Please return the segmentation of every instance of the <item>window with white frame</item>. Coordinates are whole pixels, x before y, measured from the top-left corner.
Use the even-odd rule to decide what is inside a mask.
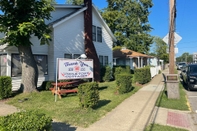
[[[102,42],[102,28],[101,27],[97,27],[93,25],[92,28],[92,37],[93,41]]]
[[[47,75],[48,73],[48,66],[47,55],[36,55],[38,54],[34,55],[34,58],[36,62],[38,69],[39,76],[40,75]],[[21,76],[22,72],[22,67],[20,62],[20,58],[19,54],[12,54],[11,57],[11,73],[12,77],[16,77]]]
[[[108,56],[104,56],[104,66],[107,66],[108,64]]]
[[[103,56],[99,55],[99,59],[100,65],[103,65]]]
[[[64,58],[71,59],[72,59],[72,54],[64,54]]]
[[[92,40],[95,41],[96,41],[96,26],[93,25],[92,28]]]
[[[6,76],[7,70],[7,61],[8,63],[7,58],[7,54],[0,54],[0,76]]]
[[[97,42],[102,42],[102,31],[101,27],[97,27]]]

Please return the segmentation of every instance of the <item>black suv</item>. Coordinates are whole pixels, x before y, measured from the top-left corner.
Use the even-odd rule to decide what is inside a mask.
[[[181,76],[183,80],[183,81],[187,86],[188,90],[197,90],[197,64],[189,64],[184,68],[182,70]]]

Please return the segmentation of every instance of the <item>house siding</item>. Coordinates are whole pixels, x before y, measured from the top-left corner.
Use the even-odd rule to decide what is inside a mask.
[[[98,57],[100,55],[104,56],[108,56],[109,65],[112,67],[113,65],[113,53],[112,51],[113,43],[112,39],[107,30],[103,24],[103,23],[99,17],[96,13],[94,9],[93,12],[93,25],[98,26],[96,27],[101,27],[102,29],[102,43],[100,42],[95,42],[94,40],[94,45],[96,49]]]
[[[49,78],[50,80],[54,80],[55,76],[56,66],[56,62],[55,62],[57,58],[64,58],[64,54],[83,54],[84,52],[84,28],[83,13],[80,13],[74,17],[55,27],[53,37],[54,38],[53,43],[54,41],[53,49],[50,48],[50,52],[54,52],[53,56],[53,61],[50,61],[49,65],[54,65],[54,66],[49,68]],[[51,55],[50,58],[52,57]]]

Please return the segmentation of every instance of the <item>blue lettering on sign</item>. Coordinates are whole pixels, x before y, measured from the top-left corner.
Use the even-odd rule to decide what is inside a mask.
[[[65,62],[64,65],[65,67],[69,66],[78,65],[78,63],[76,62]]]
[[[81,61],[80,60],[80,65],[81,67],[85,66],[88,67],[88,65]]]

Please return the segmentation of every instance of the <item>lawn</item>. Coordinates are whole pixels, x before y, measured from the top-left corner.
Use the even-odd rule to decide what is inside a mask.
[[[35,109],[45,113],[53,118],[53,120],[60,121],[74,126],[87,127],[104,116],[105,114],[109,112],[122,102],[124,100],[136,92],[141,88],[134,85],[134,89],[129,93],[123,94],[122,95],[115,93],[116,91],[116,86],[115,81],[111,81],[113,82],[109,82],[99,83],[99,92],[100,98],[98,106],[97,106],[93,109],[81,109],[79,106],[79,99],[77,95],[78,94],[70,94],[62,97],[62,99],[57,98],[57,100],[55,103],[55,98],[50,91],[42,91],[37,93],[25,94],[19,94],[8,100],[7,103],[15,106],[22,110],[30,110]]]
[[[168,99],[167,94],[167,89],[165,88],[163,92],[162,91],[157,101],[156,106],[161,107],[167,108],[171,109],[182,110],[188,111],[189,109],[187,103],[186,93],[184,89],[184,88],[181,83],[179,83],[180,93],[180,99]]]
[[[178,128],[167,126],[165,126],[157,124],[152,124],[148,126],[145,130],[146,131],[189,131],[187,130]]]

